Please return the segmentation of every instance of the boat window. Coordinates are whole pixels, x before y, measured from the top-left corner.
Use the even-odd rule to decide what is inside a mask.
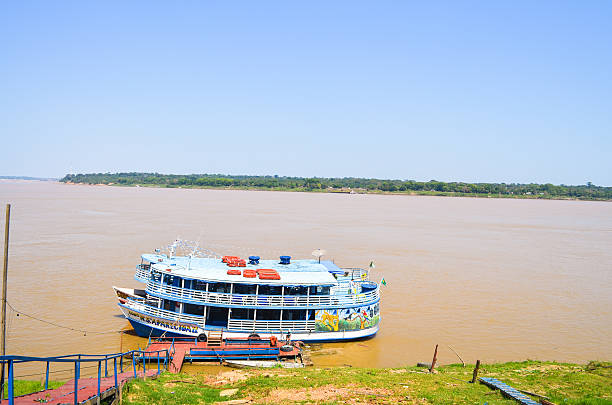
[[[203,316],[204,312],[204,307],[203,305],[199,305],[184,303],[183,312],[183,313],[187,314]]]
[[[256,317],[257,315],[257,320],[280,320],[280,310],[274,309],[258,309],[257,312]]]
[[[330,293],[330,286],[317,286],[316,289],[316,293],[313,295],[329,295]],[[312,295],[312,292],[311,293]]]
[[[315,310],[308,310],[307,313],[307,320],[315,320]]]
[[[210,283],[209,286],[209,292],[228,293],[230,293],[230,284],[228,283]]]
[[[174,311],[176,312],[178,311],[178,307],[177,302],[170,300],[164,300],[163,307],[163,309],[170,311]]]
[[[193,280],[192,284],[192,288],[195,290],[198,290],[205,291],[207,283],[203,281],[199,280]]]
[[[164,284],[169,285],[173,285],[174,280],[174,276],[166,274],[165,276],[164,274]]]
[[[256,292],[256,286],[252,284],[234,284],[233,292],[236,294],[255,294]]]
[[[282,287],[280,286],[260,285],[258,294],[261,295],[282,295]]]
[[[284,310],[283,313],[283,320],[305,320],[306,318],[306,310]]]
[[[208,325],[222,327],[227,327],[228,315],[229,309],[220,307],[212,307],[208,306],[206,313],[206,324]]]
[[[161,274],[157,272],[151,272],[151,280],[155,282],[160,282],[161,280]]]
[[[240,308],[233,308],[230,315],[232,320],[233,319],[239,319],[254,320],[254,313],[255,313],[254,309]]]
[[[301,286],[285,286],[285,295],[307,295],[307,287]]]

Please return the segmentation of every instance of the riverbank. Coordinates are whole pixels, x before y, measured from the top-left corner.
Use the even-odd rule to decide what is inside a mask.
[[[421,368],[415,367],[384,369],[352,368],[348,367],[334,368],[281,369],[265,370],[235,370],[221,367],[218,374],[203,373],[177,374],[165,373],[155,380],[136,380],[129,383],[123,388],[123,404],[193,404],[217,402],[259,404],[299,402],[304,403],[333,403],[358,404],[369,403],[392,404],[400,403],[413,404],[508,404],[515,403],[483,385],[467,383],[472,378],[473,365],[459,365],[440,366],[433,375]],[[495,377],[516,388],[548,397],[551,402],[558,404],[612,404],[612,363],[591,362],[587,365],[549,362],[527,361],[481,365],[479,377]]]
[[[572,197],[563,197],[546,195],[520,194],[485,194],[431,191],[426,191],[394,192],[377,190],[357,189],[344,190],[340,189],[316,189],[276,187],[272,188],[256,187],[238,187],[234,186],[226,187],[194,186],[157,185],[145,184],[117,184],[111,183],[107,184],[103,183],[94,184],[84,183],[75,183],[67,182],[63,184],[71,185],[92,186],[136,187],[153,188],[197,189],[214,190],[227,190],[260,191],[293,192],[316,193],[343,194],[361,194],[411,196],[428,196],[451,197],[484,198],[517,199],[542,200],[584,201],[593,201],[610,202],[612,199],[604,198]]]
[[[375,179],[369,178],[312,178],[277,176],[255,176],[211,174],[173,175],[154,173],[91,173],[89,174],[68,174],[59,181],[70,184],[109,185],[144,187],[226,189],[311,192],[363,194],[433,195],[438,196],[457,196],[491,198],[561,199],[578,200],[612,200],[612,187],[597,186],[590,183],[583,185],[564,185],[542,184],[444,182],[433,180],[427,181]]]

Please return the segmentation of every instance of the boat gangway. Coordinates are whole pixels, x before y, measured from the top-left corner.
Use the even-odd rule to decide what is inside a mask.
[[[168,350],[161,349],[155,352],[140,350],[132,350],[127,352],[98,355],[78,354],[50,357],[39,357],[8,355],[0,357],[0,361],[8,370],[8,405],[31,404],[35,402],[49,404],[94,404],[117,394],[123,383],[134,378],[149,377],[155,376],[167,369],[170,357]],[[15,397],[15,366],[24,363],[46,363],[44,390]],[[60,364],[72,366],[74,377],[58,388],[49,389],[49,376],[53,371],[51,366]],[[81,376],[81,368],[87,368],[86,364],[97,368],[97,377],[86,378]],[[155,358],[156,366],[151,364],[150,358]],[[124,367],[125,359],[132,363],[127,363],[127,367]],[[142,369],[137,365],[142,361]],[[109,374],[109,364],[113,368]],[[147,368],[146,360],[150,360]]]
[[[176,373],[180,372],[182,365],[184,361],[214,361],[222,364],[224,360],[276,360],[281,361],[301,359],[301,350],[297,342],[278,341],[275,337],[266,339],[258,338],[223,338],[221,332],[217,335],[211,333],[205,342],[192,337],[156,338],[150,338],[143,355],[149,363],[156,361],[156,353],[167,351],[171,358],[168,371]]]

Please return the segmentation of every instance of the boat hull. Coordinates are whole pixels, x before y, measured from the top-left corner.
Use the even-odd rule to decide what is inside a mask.
[[[205,326],[204,328],[192,326],[188,328],[186,325],[161,319],[150,317],[134,317],[134,312],[129,310],[126,306],[119,304],[125,316],[131,324],[137,335],[143,337],[158,337],[162,336],[169,337],[195,337],[203,333],[207,335],[209,331],[216,331],[223,330],[223,336],[229,338],[245,338],[254,333],[258,334],[263,340],[274,336],[280,339],[284,339],[288,331],[271,332],[262,330],[242,331],[235,331],[212,326]],[[333,331],[327,332],[307,332],[291,331],[291,339],[295,340],[311,342],[326,342],[355,340],[369,338],[375,336],[379,329],[379,324],[373,327],[359,330]]]

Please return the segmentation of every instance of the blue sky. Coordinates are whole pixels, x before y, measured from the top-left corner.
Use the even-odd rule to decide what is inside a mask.
[[[527,182],[612,185],[612,1],[477,1],[419,2],[397,1],[367,2],[169,1],[12,1],[0,5],[0,136],[3,143],[0,175],[61,176],[70,172],[154,171],[164,173],[269,174],[330,177],[352,176],[402,179],[485,182]]]

